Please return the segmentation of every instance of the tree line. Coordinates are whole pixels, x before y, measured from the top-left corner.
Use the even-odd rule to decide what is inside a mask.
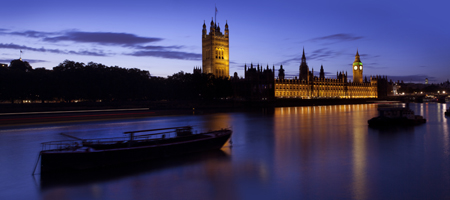
[[[28,62],[24,62],[21,60],[12,60],[9,67],[0,67],[0,100],[4,102],[8,101],[12,102],[17,101],[21,102],[24,100],[48,102],[100,101],[104,102],[121,101],[143,101],[166,100],[184,100],[213,99],[226,98],[232,96],[233,92],[230,80],[225,78],[217,78],[211,74],[196,73],[192,74],[188,73],[180,72],[166,78],[160,77],[152,77],[149,71],[133,68],[129,69],[116,66],[109,67],[102,64],[91,62],[87,64],[67,60],[50,70],[43,68],[39,68],[33,69]]]

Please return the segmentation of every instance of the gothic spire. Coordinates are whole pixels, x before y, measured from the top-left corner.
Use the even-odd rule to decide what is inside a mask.
[[[357,51],[357,52],[355,56],[355,61],[353,62],[361,62],[360,57],[358,50]]]
[[[304,46],[303,49],[302,60],[305,59],[306,59],[305,56]]]

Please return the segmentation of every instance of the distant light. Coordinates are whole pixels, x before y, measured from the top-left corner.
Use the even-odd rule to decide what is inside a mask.
[[[444,94],[445,94],[445,91],[441,92]]]

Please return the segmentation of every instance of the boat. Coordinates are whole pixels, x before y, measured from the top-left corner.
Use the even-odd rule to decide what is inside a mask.
[[[426,119],[419,115],[415,115],[413,111],[407,106],[408,107],[382,107],[378,108],[378,110],[379,116],[373,118],[369,120],[368,121],[369,126],[374,127],[398,126],[410,126],[419,125],[425,123],[426,123]]]
[[[41,174],[62,171],[75,171],[136,162],[191,153],[210,150],[218,150],[230,139],[232,132],[230,129],[224,129],[199,133],[194,133],[191,126],[185,126],[183,127],[176,127],[156,129],[125,132],[128,137],[123,137],[92,139],[87,139],[56,141],[46,142],[42,143],[42,149],[39,154],[41,163],[40,168]]]

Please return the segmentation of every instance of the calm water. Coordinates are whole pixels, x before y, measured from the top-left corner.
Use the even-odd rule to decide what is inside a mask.
[[[18,127],[0,130],[0,199],[450,199],[450,153],[449,120],[443,115],[447,104],[428,104],[410,104],[410,108],[427,119],[427,124],[415,127],[380,130],[368,128],[367,120],[377,115],[376,104],[279,108],[249,113],[239,112],[204,115],[157,117],[114,121],[90,122]],[[58,133],[65,133],[82,138],[122,136],[122,132],[134,130],[176,126],[193,124],[197,129],[204,130],[231,127],[234,131],[231,145],[227,143],[220,152],[204,153],[156,161],[133,166],[112,168],[90,173],[64,177],[51,177],[31,176],[40,148],[40,142],[68,139]]]

